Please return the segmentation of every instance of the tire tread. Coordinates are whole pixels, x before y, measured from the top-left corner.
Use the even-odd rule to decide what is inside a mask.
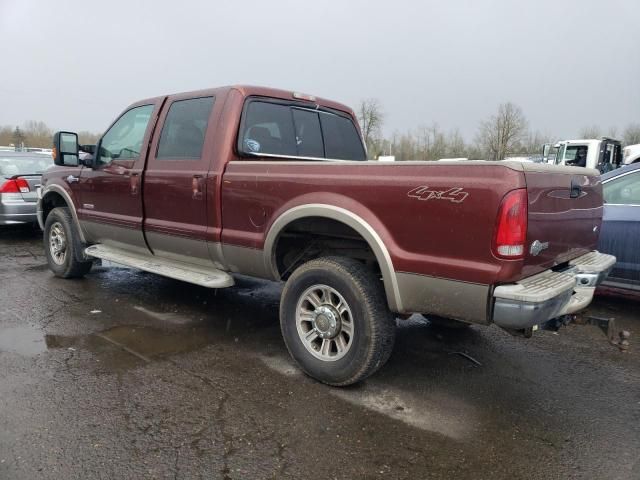
[[[345,380],[335,382],[319,379],[324,383],[334,386],[347,386],[358,382],[368,377],[374,373],[386,363],[390,357],[394,347],[396,328],[395,319],[388,307],[382,281],[362,263],[354,259],[343,257],[329,256],[312,260],[302,265],[292,274],[284,288],[282,296],[286,299],[288,291],[299,276],[312,269],[322,269],[339,271],[349,279],[363,300],[363,309],[372,320],[370,324],[371,330],[370,347],[367,356],[358,370]],[[285,306],[284,300],[281,304],[281,318],[283,318],[282,310]],[[293,356],[291,350],[287,344],[288,352]]]

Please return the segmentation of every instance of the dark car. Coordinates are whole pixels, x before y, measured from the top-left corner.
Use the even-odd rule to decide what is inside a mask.
[[[606,283],[613,286],[640,290],[640,164],[633,164],[607,173],[602,176],[605,203],[603,221],[598,250],[617,256],[617,262]]]
[[[37,223],[36,209],[37,205],[37,194],[36,189],[40,185],[41,175],[46,168],[53,164],[51,156],[42,153],[24,152],[0,151],[0,225],[6,225],[30,223]]]

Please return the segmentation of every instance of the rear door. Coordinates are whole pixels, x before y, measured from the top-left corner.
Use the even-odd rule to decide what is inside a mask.
[[[145,234],[149,246],[155,255],[198,264],[212,265],[207,246],[208,210],[215,206],[207,204],[215,197],[207,190],[216,188],[213,182],[207,182],[212,157],[213,135],[207,135],[207,130],[213,128],[214,96],[201,96],[197,97],[181,95],[169,98],[161,116],[159,126],[151,147],[148,164],[144,177]]]
[[[640,235],[640,169],[634,169],[629,172],[606,179],[603,187],[605,204],[602,230],[598,246],[599,250],[616,256],[617,262],[610,276],[611,280],[620,279],[640,286],[640,249],[638,242]]]
[[[524,274],[528,276],[572,259],[596,248],[603,210],[602,201],[602,186],[600,178],[594,171],[575,167],[523,165],[528,193],[528,225],[526,258],[524,264]]]
[[[164,98],[162,98],[129,107],[112,125],[100,140],[99,149],[95,156],[93,167],[82,169],[79,179],[74,175],[68,180],[76,184],[71,186],[79,195],[80,203],[77,213],[83,228],[93,242],[111,244],[124,248],[148,251],[144,239],[142,228],[143,215],[141,189],[141,178],[148,150],[149,141]]]

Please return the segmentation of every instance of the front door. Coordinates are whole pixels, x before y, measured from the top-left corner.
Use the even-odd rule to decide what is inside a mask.
[[[207,244],[208,214],[208,209],[214,207],[208,205],[213,198],[212,185],[206,186],[211,161],[212,135],[207,136],[207,128],[212,129],[214,96],[199,97],[177,96],[169,99],[162,113],[152,145],[144,178],[144,197],[145,213],[144,228],[148,245],[156,256],[207,266],[212,266]]]
[[[142,227],[143,214],[141,188],[141,177],[148,148],[149,139],[162,102],[158,101],[134,106],[127,110],[114,122],[101,139],[98,150],[95,154],[93,168],[83,168],[77,190],[79,194],[80,202],[78,216],[83,228],[91,242],[108,244],[132,250],[148,251],[144,239]]]

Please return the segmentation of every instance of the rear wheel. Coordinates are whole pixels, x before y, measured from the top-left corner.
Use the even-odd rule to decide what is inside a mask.
[[[69,209],[65,207],[58,207],[53,209],[47,217],[44,230],[44,243],[45,253],[50,268],[56,276],[64,278],[82,277],[91,270],[92,261],[85,260],[83,254],[83,245],[81,241]]]
[[[299,267],[288,280],[283,291],[280,309],[281,327],[286,346],[294,359],[307,374],[329,385],[343,386],[355,383],[371,375],[386,363],[392,351],[395,338],[395,320],[386,303],[386,298],[381,280],[360,262],[352,259],[337,257],[327,257],[310,261]]]

